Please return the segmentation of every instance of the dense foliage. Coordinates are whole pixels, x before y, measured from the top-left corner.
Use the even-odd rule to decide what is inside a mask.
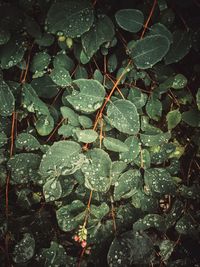
[[[199,184],[200,108],[200,2],[196,0],[143,0],[121,1],[99,0],[95,1],[85,0],[6,0],[0,2],[0,157],[0,196],[1,200],[0,235],[0,258],[1,266],[17,266],[21,267],[44,266],[48,267],[93,266],[200,266],[199,244],[200,198]]]

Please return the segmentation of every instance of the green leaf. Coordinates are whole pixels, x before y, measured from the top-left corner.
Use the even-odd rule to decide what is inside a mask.
[[[5,133],[4,132],[0,132],[0,147],[4,146],[7,142],[7,137]]]
[[[91,58],[100,47],[103,43],[111,41],[114,35],[114,27],[112,22],[109,17],[105,15],[102,15],[98,17],[98,18],[94,23],[90,29],[90,30],[83,34],[81,39],[84,51],[89,58]]]
[[[114,186],[115,186],[114,191],[114,198],[116,201],[121,199],[122,198],[128,198],[132,196],[135,192],[136,190],[142,186],[142,178],[140,172],[137,170],[129,170],[127,171],[121,175],[119,177],[115,183]]]
[[[102,204],[98,206],[92,205],[91,206],[90,214],[96,218],[94,219],[99,221],[98,222],[102,220],[105,215],[109,213],[109,207],[104,201]]]
[[[178,190],[181,196],[189,199],[200,199],[200,193],[199,186],[195,184],[191,185],[193,186],[189,186],[181,185]]]
[[[67,96],[67,99],[72,106],[73,106],[75,110],[79,110],[85,113],[91,113],[95,111],[100,108],[103,102],[105,95],[105,90],[104,88],[98,81],[89,79],[80,79],[73,81],[74,85],[75,88],[78,87],[79,91],[75,89],[71,95]]]
[[[51,46],[54,42],[54,36],[50,34],[46,33],[42,33],[44,34],[39,38],[35,39],[35,41],[39,46],[43,46],[46,47]]]
[[[93,124],[93,122],[89,117],[82,115],[80,116],[78,116],[78,118],[80,125],[84,128],[91,128]]]
[[[79,200],[75,200],[68,205],[63,206],[56,211],[56,215],[58,224],[61,230],[64,231],[71,231],[77,228],[83,222],[85,215],[85,205]]]
[[[150,228],[156,228],[158,230],[163,232],[166,231],[165,219],[160,215],[156,214],[147,214],[144,218],[140,219],[133,224],[133,230],[136,231],[142,231],[146,230]]]
[[[8,69],[18,64],[22,59],[24,55],[25,48],[22,44],[22,39],[19,37],[13,36],[6,44],[0,47],[0,67],[3,69]]]
[[[146,149],[141,148],[139,152],[137,153],[139,153],[135,159],[133,161],[137,166],[141,168],[142,165],[143,169],[148,169],[150,167],[151,163],[151,159],[152,159],[150,154],[148,150]]]
[[[31,151],[40,149],[40,144],[36,138],[32,135],[28,133],[22,133],[18,135],[15,142],[16,148],[21,149],[21,150],[24,149],[28,151]]]
[[[22,89],[22,104],[24,108],[25,108],[30,112],[34,112],[38,115],[44,115],[49,116],[49,111],[45,103],[41,100],[40,100],[38,96],[30,84],[25,84]]]
[[[118,63],[117,57],[116,54],[112,54],[108,59],[107,64],[107,68],[110,73],[114,72],[116,70]]]
[[[196,101],[198,109],[199,111],[200,109],[200,88],[198,88],[198,90],[196,94]]]
[[[109,265],[109,267],[116,266],[114,267],[122,266],[126,266],[141,265],[139,264],[145,265],[143,264],[148,265],[153,252],[152,242],[149,238],[144,232],[140,233],[138,232],[134,233],[131,231],[129,231],[124,233],[120,236],[115,238],[112,242],[108,252],[107,260]]]
[[[170,64],[175,63],[181,60],[189,51],[191,46],[190,37],[189,33],[182,31],[178,30],[174,32],[173,33],[173,43],[170,47],[170,49],[166,56],[165,57],[165,64]]]
[[[140,209],[143,211],[150,213],[151,212],[157,212],[158,208],[158,200],[154,197],[151,195],[147,194],[142,190],[138,190],[132,195],[132,199],[131,203],[135,208]]]
[[[144,177],[145,183],[148,189],[149,189],[153,192],[161,194],[171,194],[175,193],[176,187],[175,183],[173,179],[169,173],[164,169],[160,168],[153,168],[145,170]]]
[[[168,141],[171,137],[171,134],[168,132],[164,133],[156,134],[140,134],[140,139],[144,146],[150,147],[153,146],[157,146],[162,144],[168,142]]]
[[[165,262],[169,259],[171,255],[174,250],[175,243],[173,241],[169,240],[164,240],[160,243],[159,248],[160,249],[159,254],[160,254],[163,261],[164,262]]]
[[[165,56],[169,49],[169,44],[170,46],[169,40],[165,37],[161,35],[151,35],[153,36],[148,36],[140,40],[136,41],[134,48],[132,50],[131,54],[134,64],[138,67],[136,68],[144,69],[153,68],[151,67],[161,60]]]
[[[49,115],[45,116],[42,115],[41,117],[40,115],[35,123],[35,127],[39,135],[44,136],[46,136],[50,134],[54,128],[54,121],[53,117]]]
[[[3,116],[8,116],[12,115],[12,113],[15,109],[15,99],[9,87],[4,81],[0,81],[0,115]]]
[[[66,252],[63,246],[52,240],[49,248],[43,248],[40,255],[38,256],[44,260],[44,267],[57,266],[63,266],[68,267],[68,264],[66,264],[68,261],[67,257]]]
[[[200,127],[200,112],[199,110],[195,110],[191,109],[191,110],[184,112],[180,115],[182,115],[182,120],[189,125],[193,127]]]
[[[139,31],[142,27],[144,23],[144,17],[143,13],[139,10],[135,9],[124,9],[117,11],[117,13],[115,14],[115,18],[118,25],[123,29],[130,32],[135,33]]]
[[[48,99],[51,98],[55,97],[58,94],[59,90],[58,86],[52,80],[49,76],[49,75],[46,74],[41,77],[36,78],[32,80],[31,85],[39,97],[46,98]]]
[[[36,179],[38,170],[40,163],[41,158],[39,155],[32,153],[19,153],[21,154],[17,154],[11,158],[8,162],[8,169],[11,170],[12,177],[11,178],[11,183],[14,184],[26,184],[30,182],[31,179],[34,182],[36,182]]]
[[[111,174],[112,184],[113,184],[117,181],[120,174],[126,169],[127,165],[125,162],[121,161],[116,161],[112,162],[111,170]]]
[[[6,44],[9,40],[11,35],[10,32],[5,29],[1,28],[0,29],[0,45],[2,45]]]
[[[72,59],[68,56],[68,54],[67,56],[65,51],[61,51],[54,57],[53,64],[55,69],[62,67],[70,72],[71,71],[72,71],[74,67],[74,63]]]
[[[47,70],[48,66],[50,62],[51,58],[49,54],[45,52],[38,52],[38,53],[34,55],[31,65],[30,69],[31,69],[32,72],[37,73],[44,71],[42,70]]]
[[[142,108],[146,103],[147,99],[147,94],[142,93],[141,90],[135,87],[131,87],[133,88],[130,88],[129,93],[127,99],[131,101],[137,108],[138,109]]]
[[[63,67],[59,66],[61,67],[54,68],[50,75],[51,78],[53,82],[59,86],[63,87],[68,86],[70,85],[72,81],[71,78],[70,74],[69,74],[68,70],[67,70]]]
[[[172,33],[168,30],[166,26],[160,23],[158,23],[154,24],[154,25],[150,27],[148,35],[160,35],[165,36],[168,40],[170,44],[173,42],[173,38]]]
[[[168,112],[167,116],[166,117],[168,126],[168,130],[170,130],[176,127],[180,122],[182,117],[181,118],[181,114],[179,110],[180,109],[178,109]]]
[[[120,153],[119,158],[125,162],[128,163],[132,162],[138,155],[140,151],[139,141],[137,137],[135,136],[130,136],[125,140],[124,144],[125,143],[128,148],[128,151],[126,152]]]
[[[85,130],[76,130],[76,132],[75,132],[79,142],[89,143],[93,143],[98,137],[98,136],[97,132],[91,129],[87,129]]]
[[[191,221],[191,217],[188,215],[186,214],[184,215],[180,218],[176,224],[175,229],[179,234],[184,235],[188,235],[195,234],[195,229],[192,219]]]
[[[84,155],[82,154],[81,153],[81,148],[79,144],[75,142],[71,141],[58,141],[53,144],[43,156],[40,165],[40,174],[44,177],[58,177],[61,175],[68,175],[73,173],[77,170],[80,169],[85,159]]]
[[[174,151],[175,151],[176,147],[174,144],[170,143],[164,143],[164,144],[160,146],[156,146],[150,147],[150,151],[151,159],[152,164],[158,165],[162,163],[168,159]]]
[[[111,103],[110,104],[107,110],[107,114],[110,124],[118,130],[123,133],[131,134],[135,134],[138,133],[140,126],[139,120],[139,116],[136,108],[134,104],[127,100],[116,100],[115,102]]]
[[[22,236],[24,237],[15,245],[12,257],[13,261],[17,264],[22,264],[26,262],[31,259],[34,255],[35,249],[35,241],[33,237],[30,233],[26,233]]]
[[[41,38],[41,34],[42,35],[40,26],[33,17],[29,16],[26,15],[24,23],[25,25],[26,30],[31,37],[36,38]]]
[[[103,83],[103,76],[100,70],[97,69],[94,71],[93,78],[101,83]]]
[[[113,151],[116,152],[127,152],[129,151],[129,147],[123,142],[117,139],[110,137],[106,137],[103,139],[103,143],[107,150]]]
[[[186,87],[187,83],[187,80],[185,76],[181,74],[177,74],[174,78],[173,82],[171,86],[173,89],[181,89],[185,87]]]
[[[81,35],[85,32],[89,30],[92,25],[94,18],[92,6],[89,0],[73,0],[75,1],[60,2],[52,4],[52,5],[48,12],[46,21],[47,25],[47,31],[54,34],[62,32],[61,33],[64,35],[68,37],[77,37]]]
[[[88,78],[88,74],[86,69],[82,66],[78,66],[76,69],[76,71],[74,77],[76,79],[87,79]]]
[[[87,157],[87,161],[83,164],[82,169],[83,172],[85,177],[85,185],[88,189],[93,190],[99,192],[104,192],[108,191],[109,188],[111,183],[110,173],[111,169],[111,160],[109,156],[105,151],[101,149],[96,148],[94,149],[89,151],[86,155]]]
[[[61,181],[59,181],[55,178],[50,178],[52,179],[48,179],[46,183],[44,184],[43,188],[43,192],[45,197],[45,201],[47,202],[52,201],[54,201],[58,199],[62,196],[62,188],[60,182]]]
[[[162,102],[153,95],[148,99],[146,106],[146,111],[149,117],[154,120],[157,121],[159,120],[162,114]]]
[[[61,112],[62,115],[64,119],[67,119],[68,123],[73,126],[79,126],[78,114],[75,113],[74,110],[71,109],[71,108],[63,106],[63,107],[60,108]]]
[[[64,123],[58,130],[58,134],[61,135],[66,138],[72,136],[76,128],[76,127],[73,126],[69,124],[65,125]]]

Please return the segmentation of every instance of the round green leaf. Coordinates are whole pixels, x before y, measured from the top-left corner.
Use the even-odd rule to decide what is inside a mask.
[[[158,62],[161,61],[164,56],[165,56],[169,49],[170,44],[168,39],[164,36],[160,35],[151,35],[153,36],[148,36],[136,42],[134,47],[131,52],[131,55],[134,63],[138,68],[142,69],[146,69],[150,68]]]
[[[153,25],[149,30],[148,36],[149,35],[160,35],[164,36],[169,40],[170,44],[173,42],[173,38],[172,33],[168,30],[166,26],[160,23],[157,23]]]
[[[109,156],[105,151],[101,149],[96,148],[92,150],[90,150],[87,154],[87,160],[84,165],[83,163],[82,170],[83,171],[85,178],[85,185],[88,189],[100,192],[104,192],[108,191],[109,188],[111,183],[110,173],[111,169],[111,160]]]
[[[8,69],[16,65],[23,59],[25,48],[22,44],[22,42],[21,38],[13,36],[6,44],[1,47],[0,48],[0,65],[2,69]]]
[[[103,139],[103,143],[107,150],[113,151],[116,152],[127,152],[129,151],[129,147],[123,142],[117,139],[110,137],[106,137]]]
[[[171,64],[179,61],[189,52],[191,45],[190,37],[189,33],[182,31],[178,30],[174,32],[173,33],[173,43],[170,47],[170,49],[165,57],[165,64]]]
[[[60,108],[61,112],[62,115],[64,119],[67,119],[68,123],[73,126],[79,126],[78,114],[75,113],[74,110],[71,109],[71,108],[63,106],[63,107]]]
[[[128,151],[126,152],[120,153],[119,158],[125,162],[128,163],[132,162],[138,155],[140,151],[140,147],[138,138],[135,136],[129,136],[125,141],[126,146],[128,147]]]
[[[146,186],[152,191],[157,193],[164,194],[171,194],[175,193],[176,188],[175,183],[173,179],[169,173],[164,169],[160,168],[153,168],[145,170],[144,178]]]
[[[51,78],[53,82],[59,86],[63,87],[68,86],[72,83],[70,82],[72,82],[71,77],[68,70],[67,70],[63,67],[59,66],[61,67],[54,68],[50,75]]]
[[[36,54],[35,54],[32,61],[31,66],[31,68],[30,68],[32,72],[36,73],[37,72],[42,72],[45,68],[46,70],[50,62],[51,58],[49,54],[45,52],[40,52]]]
[[[38,140],[32,135],[28,133],[22,133],[18,135],[16,139],[15,146],[16,144],[16,148],[20,149],[24,149],[28,151],[31,151],[40,149],[40,144]]]
[[[49,75],[46,74],[41,77],[33,79],[31,83],[31,85],[39,97],[50,99],[48,98],[52,98],[56,96],[59,90],[58,85],[53,82]]]
[[[142,27],[144,23],[144,17],[143,13],[139,10],[135,9],[124,9],[117,11],[117,13],[115,15],[116,21],[119,26],[123,29],[127,31],[135,33],[139,31]]]
[[[74,108],[74,109],[79,110],[86,113],[91,113],[95,111],[100,108],[103,102],[105,95],[105,90],[104,88],[98,81],[89,79],[79,79],[72,82],[79,88],[79,91],[77,91],[75,86],[75,90],[73,90],[72,95],[70,95],[66,97],[69,102]]]
[[[15,99],[9,87],[5,82],[1,81],[0,82],[0,115],[3,116],[8,116],[12,115],[13,110],[14,112],[15,106]]]
[[[39,135],[44,136],[46,136],[50,134],[54,127],[54,121],[52,116],[39,116],[39,117],[35,124],[35,127]]]
[[[181,114],[182,118],[183,121],[189,125],[193,127],[200,127],[200,111],[191,109],[191,110],[184,112]]]
[[[170,111],[167,115],[166,117],[168,125],[168,130],[170,130],[176,127],[180,122],[182,117],[181,118],[181,114],[179,110],[177,108],[176,110]]]
[[[79,144],[75,142],[71,141],[58,141],[53,144],[49,149],[46,154],[43,155],[40,166],[40,172],[42,176],[47,177],[58,177],[61,175],[68,175],[73,173],[77,170],[80,169],[85,159],[84,155],[80,154],[81,152],[81,148]]]
[[[67,56],[65,51],[63,51],[59,52],[54,58],[53,63],[55,69],[58,68],[62,67],[69,71],[69,72],[73,70],[74,66],[74,63],[72,59],[68,56],[68,54]]]
[[[91,129],[87,129],[85,130],[76,130],[76,132],[75,132],[79,142],[89,143],[93,143],[98,137],[98,136],[97,132]]]
[[[138,188],[139,189],[142,185],[142,180],[140,172],[137,170],[129,170],[127,171],[121,175],[120,176],[117,180],[114,185],[115,186],[114,191],[114,198],[116,201],[121,199],[122,198],[128,198],[132,196]]]
[[[30,84],[25,84],[22,89],[22,103],[23,107],[27,109],[30,112],[34,112],[38,115],[44,115],[45,118],[49,116],[50,116],[50,114],[48,108],[44,102],[40,99]]]
[[[6,44],[8,42],[10,38],[10,32],[1,28],[0,29],[0,45]]]
[[[196,101],[198,109],[199,111],[200,109],[200,89],[199,87],[196,95]]]
[[[114,267],[141,265],[148,265],[152,256],[153,251],[152,242],[149,238],[145,233],[145,232],[140,233],[138,232],[134,233],[133,231],[128,231],[117,237],[113,240],[109,249],[108,255],[107,258],[109,266],[109,267],[116,266]]]
[[[83,115],[79,116],[78,115],[78,119],[80,124],[83,128],[91,128],[93,124],[92,120],[88,117]]]
[[[152,95],[148,100],[145,108],[147,113],[150,118],[156,120],[154,121],[158,121],[160,118],[162,114],[162,102],[153,95]]]
[[[110,124],[118,130],[123,133],[131,134],[135,134],[139,132],[140,125],[139,120],[139,116],[136,108],[134,104],[127,100],[116,100],[115,102],[111,103],[110,104],[107,110],[107,114]]]
[[[39,155],[32,153],[19,153],[21,154],[17,154],[11,158],[8,162],[8,167],[11,171],[12,176],[11,177],[11,183],[16,184],[25,184],[30,182],[30,180],[33,180],[35,182],[37,175],[38,170],[40,163],[41,158]]]
[[[71,37],[77,37],[81,35],[85,32],[89,30],[93,22],[94,18],[92,6],[89,0],[75,0],[71,1],[67,1],[54,3],[51,7],[48,12],[46,21],[47,27],[47,31],[54,34],[61,33],[66,36]]]
[[[7,137],[5,133],[4,132],[0,132],[0,147],[4,146],[7,142]]]
[[[173,89],[180,89],[184,88],[187,84],[187,80],[185,76],[181,74],[177,74],[174,78],[173,82],[171,86]]]
[[[68,205],[63,206],[59,209],[56,211],[56,215],[59,227],[60,227],[62,231],[71,231],[77,228],[83,222],[85,215],[85,205],[79,200],[74,200],[73,202]]]
[[[47,202],[52,201],[54,201],[58,199],[62,196],[62,188],[60,183],[61,182],[56,179],[57,178],[51,178],[53,179],[48,179],[46,183],[44,184],[43,188],[43,192],[45,197],[45,201]]]
[[[22,264],[26,262],[32,258],[34,254],[35,250],[35,241],[31,234],[27,233],[25,233],[21,241],[15,245],[12,258],[15,263],[20,264],[20,263]]]
[[[164,133],[156,134],[140,134],[140,139],[144,146],[150,147],[153,146],[157,146],[164,143],[168,142],[169,138],[170,140],[171,134],[168,132]]]
[[[44,259],[44,267],[57,266],[62,266],[69,267],[69,265],[65,263],[69,261],[68,260],[67,257],[66,252],[63,246],[53,241],[52,240],[49,248],[43,248],[40,255],[38,256],[43,259]]]
[[[92,26],[89,31],[88,31],[84,34],[83,35],[81,40],[82,40],[83,49],[88,57],[91,58],[94,54],[100,47],[103,43],[110,41],[111,41],[114,35],[114,27],[112,22],[108,16],[104,15],[103,16],[99,16],[99,17]]]
[[[108,67],[107,67],[109,72],[111,73],[115,71],[117,67],[118,63],[117,57],[116,54],[112,54],[108,59],[107,63]]]

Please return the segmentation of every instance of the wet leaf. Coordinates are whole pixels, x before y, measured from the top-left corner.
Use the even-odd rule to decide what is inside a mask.
[[[123,29],[129,32],[137,33],[142,27],[144,23],[144,18],[143,14],[140,10],[134,9],[122,9],[116,12],[118,13],[115,14],[115,18],[117,22],[118,25]]]
[[[127,100],[117,100],[109,105],[107,112],[107,114],[109,121],[113,127],[114,127],[121,132],[129,134],[134,134],[138,133],[140,125],[139,124],[139,116],[136,108],[134,104]]]

